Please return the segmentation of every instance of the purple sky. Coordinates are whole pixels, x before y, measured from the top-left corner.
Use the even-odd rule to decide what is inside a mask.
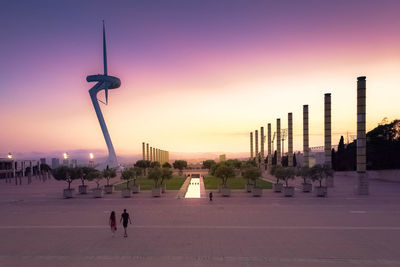
[[[352,89],[357,75],[366,75],[388,79],[379,75],[378,70],[389,74],[398,70],[400,35],[400,1],[370,1],[366,0],[314,1],[196,1],[184,0],[180,1],[7,1],[2,3],[0,11],[1,38],[0,61],[0,79],[1,83],[0,116],[7,129],[0,137],[5,142],[0,151],[84,149],[104,149],[104,142],[87,93],[90,86],[85,80],[86,75],[101,73],[101,19],[106,21],[109,73],[122,79],[122,87],[110,93],[110,108],[105,114],[117,151],[127,146],[130,151],[139,152],[141,142],[150,139],[155,143],[171,145],[168,149],[187,152],[199,148],[188,145],[200,140],[192,132],[183,133],[175,124],[166,135],[177,136],[173,129],[180,130],[185,137],[193,136],[193,140],[178,137],[187,147],[180,147],[175,139],[157,135],[159,128],[153,127],[151,132],[133,127],[125,136],[117,136],[121,129],[115,118],[130,115],[130,126],[144,122],[132,114],[147,114],[152,124],[163,125],[163,121],[158,121],[159,115],[154,109],[149,113],[142,103],[152,101],[161,102],[158,96],[173,106],[181,105],[175,100],[184,93],[203,100],[202,92],[209,92],[226,104],[240,99],[240,89],[234,89],[236,85],[244,87],[253,82],[258,82],[266,88],[270,85],[262,79],[282,77],[283,82],[323,70],[325,75],[353,67],[343,83],[331,84],[339,90],[333,99],[345,90],[344,83]],[[247,132],[279,116],[284,117],[292,106],[305,104],[298,103],[292,102],[282,109],[282,114],[267,113],[255,121],[248,120],[249,114],[259,114],[246,103],[241,112],[246,109],[249,113],[241,119],[245,122],[242,128],[225,117],[218,117],[215,122],[199,121],[211,129],[209,135],[202,133],[205,142],[199,145],[206,151],[246,151]],[[232,140],[220,146],[221,142],[213,137],[227,133],[245,133],[242,141]],[[377,118],[394,115],[394,106],[387,104],[387,110],[372,120],[375,126]],[[53,139],[51,134],[61,136],[60,127],[66,127],[69,141]],[[199,119],[197,112],[185,106],[187,117]],[[238,93],[234,99],[221,99],[227,95],[227,88]],[[73,134],[69,130],[86,125],[85,133]],[[319,87],[318,95],[324,93],[321,83],[312,85],[310,77],[310,90]],[[384,86],[388,93],[396,91],[391,80]],[[226,132],[218,129],[218,122],[227,119]],[[42,131],[24,131],[24,124],[29,130],[32,125],[40,125]],[[219,113],[218,104],[208,103],[215,115]],[[172,118],[183,112],[171,109],[169,114]],[[127,143],[128,135],[135,139],[136,146]],[[232,113],[237,109],[237,105],[232,104]],[[128,110],[127,106],[135,106],[134,110]],[[193,131],[200,132],[194,124]],[[343,113],[336,116],[342,120]],[[343,120],[344,125],[352,123]],[[287,89],[282,85],[282,93]],[[28,142],[24,136],[32,138]],[[7,113],[13,116],[7,119]]]

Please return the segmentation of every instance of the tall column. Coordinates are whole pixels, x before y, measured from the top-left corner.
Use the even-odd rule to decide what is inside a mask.
[[[12,170],[13,176],[12,177],[14,178],[16,174],[16,163],[13,159],[12,161]]]
[[[264,134],[264,127],[261,127],[260,130],[260,153],[261,163],[261,167],[262,173],[265,169],[265,167],[264,148],[265,139]]]
[[[40,159],[37,163],[38,176],[40,180],[41,178],[41,172],[40,163]]]
[[[169,162],[169,151],[167,151],[167,162]]]
[[[146,156],[146,160],[149,161],[149,145],[147,142],[146,147],[147,155]]]
[[[366,174],[366,77],[362,76],[357,78],[357,166],[358,180],[357,193],[360,195],[369,195],[369,183],[368,178]]]
[[[153,152],[153,158],[154,160],[152,161],[156,161],[155,156],[155,149],[154,146],[152,150]]]
[[[331,156],[332,155],[331,148],[331,94],[327,92],[324,96],[324,141],[325,161],[325,165],[330,168],[332,167],[332,163]],[[329,177],[326,179],[326,183],[327,187],[333,187],[334,185],[334,181],[333,177]]]
[[[259,161],[258,146],[258,130],[255,130],[255,157],[257,166],[259,165]]]
[[[250,132],[250,159],[253,159],[253,134],[254,133]]]
[[[309,120],[308,115],[309,111],[308,109],[308,105],[303,105],[303,166],[305,166],[309,167]]]
[[[156,149],[156,161],[160,162],[160,150],[158,149]]]
[[[325,156],[325,165],[326,165],[331,168],[331,154],[332,156],[331,147],[331,95],[330,93],[326,93],[324,99],[324,140],[325,146],[324,144]]]
[[[276,157],[277,161],[277,165],[276,163],[277,166],[281,166],[281,134],[280,119],[277,119],[277,159]]]
[[[268,152],[268,168],[269,170],[272,168],[270,168],[272,164],[271,146],[271,123],[268,123],[268,144],[267,148]]]
[[[292,113],[288,113],[288,165],[289,167],[293,167],[293,124]]]
[[[25,161],[23,161],[21,162],[22,168],[22,176],[25,177]]]
[[[149,159],[152,163],[154,160],[154,159],[152,151],[153,151],[151,145],[150,148],[150,155]]]
[[[142,160],[145,160],[145,144],[146,143],[142,142]]]

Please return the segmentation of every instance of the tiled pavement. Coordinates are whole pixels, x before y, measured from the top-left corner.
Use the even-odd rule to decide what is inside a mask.
[[[286,266],[400,266],[400,184],[377,181],[371,181],[371,195],[367,197],[353,195],[354,177],[337,175],[335,179],[335,188],[330,189],[329,198],[320,198],[297,191],[294,198],[286,198],[267,189],[261,198],[254,198],[242,191],[234,191],[231,198],[222,198],[216,192],[212,204],[207,198],[195,199],[177,199],[177,191],[169,191],[160,198],[152,198],[149,191],[135,195],[130,199],[124,199],[117,193],[96,200],[90,196],[78,196],[73,199],[61,199],[61,191],[65,184],[52,180],[42,183],[35,180],[32,185],[15,186],[0,181],[0,266]],[[109,213],[113,209],[119,215],[125,207],[133,216],[133,225],[129,225],[129,238],[123,238],[120,224],[116,236],[112,237],[107,225]]]

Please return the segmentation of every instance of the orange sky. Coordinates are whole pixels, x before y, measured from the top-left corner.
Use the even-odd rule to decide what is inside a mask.
[[[326,21],[324,17],[316,17],[306,22],[301,16],[278,26],[279,30],[274,33],[269,30],[269,35],[263,35],[262,18],[260,14],[260,27],[256,29],[243,25],[243,21],[252,21],[251,16],[243,19],[241,28],[228,28],[229,36],[225,29],[200,32],[204,39],[193,40],[194,36],[179,35],[180,28],[170,28],[170,32],[161,31],[166,35],[154,35],[158,41],[146,51],[138,51],[129,47],[130,43],[121,39],[117,28],[109,27],[108,41],[109,73],[120,78],[122,82],[121,88],[109,92],[109,106],[101,105],[117,155],[141,153],[142,141],[166,150],[177,152],[245,152],[249,150],[249,132],[271,123],[275,130],[277,118],[281,118],[282,128],[287,128],[287,112],[293,112],[295,150],[302,149],[302,104],[308,104],[310,111],[310,146],[323,145],[323,105],[324,93],[332,93],[332,120],[333,144],[337,144],[339,137],[347,132],[354,134],[356,129],[356,76],[367,76],[367,130],[373,129],[385,116],[392,120],[399,117],[398,100],[400,96],[398,77],[400,70],[400,25],[398,14],[389,4],[369,19],[365,18],[359,23],[348,14],[341,20]],[[70,44],[40,43],[32,49],[38,49],[33,59],[28,56],[15,62],[10,59],[8,67],[16,73],[9,73],[1,105],[0,117],[2,124],[0,153],[17,152],[87,149],[106,149],[105,143],[87,91],[94,85],[84,81],[87,75],[101,72],[101,37],[100,26],[94,23],[93,39],[82,40],[85,54],[75,55],[81,49],[77,40]],[[24,67],[29,68],[26,77],[17,75]],[[10,36],[10,47],[17,40]],[[285,20],[277,17],[275,23],[281,23]],[[146,32],[137,41],[142,43]],[[220,40],[219,33],[227,34]],[[243,34],[242,40],[234,34]],[[4,61],[2,67],[6,69]]]

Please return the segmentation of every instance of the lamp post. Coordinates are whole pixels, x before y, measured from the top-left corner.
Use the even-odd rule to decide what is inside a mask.
[[[94,157],[93,153],[89,153],[89,167],[94,167]]]
[[[69,156],[67,152],[64,152],[63,155],[63,159],[64,157],[63,161],[63,165],[68,166],[69,166]]]

